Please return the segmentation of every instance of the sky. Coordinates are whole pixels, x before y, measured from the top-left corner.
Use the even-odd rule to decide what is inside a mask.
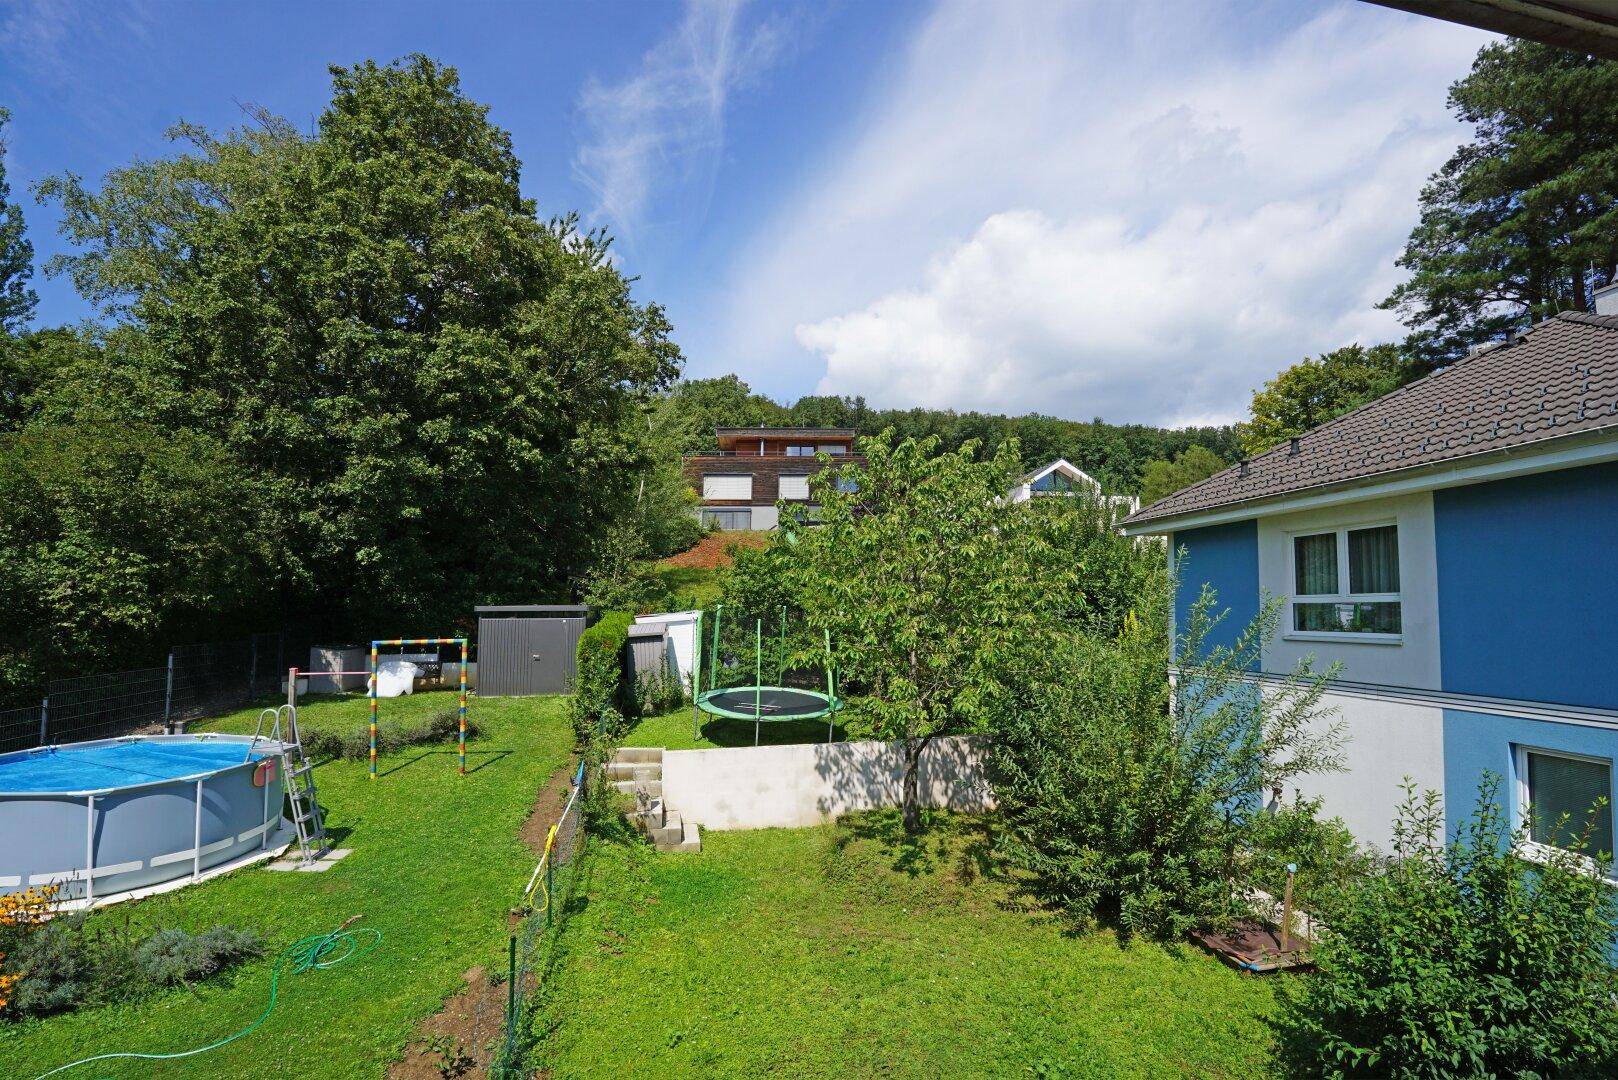
[[[573,211],[609,231],[638,299],[666,307],[691,378],[731,372],[783,402],[808,393],[862,395],[876,407],[928,406],[1178,425],[1239,419],[1255,386],[1304,355],[1402,337],[1395,315],[1375,308],[1402,275],[1394,263],[1416,216],[1420,185],[1468,135],[1445,111],[1445,93],[1489,35],[1351,0],[892,0],[503,3],[226,3],[0,0],[0,105],[9,108],[7,170],[41,263],[62,249],[56,210],[25,195],[39,178],[71,171],[93,182],[122,164],[175,152],[163,132],[181,118],[222,131],[259,105],[309,128],[329,97],[328,65],[425,53],[459,69],[465,87],[513,137],[527,193],[545,214]],[[93,316],[65,278],[36,280],[42,326]]]

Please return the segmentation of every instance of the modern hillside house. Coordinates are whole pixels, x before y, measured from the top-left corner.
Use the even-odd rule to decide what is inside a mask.
[[[1022,476],[1017,486],[1007,493],[1006,502],[1013,505],[1027,502],[1032,499],[1044,497],[1070,497],[1085,495],[1095,499],[1119,519],[1138,509],[1138,500],[1130,496],[1104,494],[1099,482],[1064,459],[1060,458]]]
[[[1271,596],[1283,604],[1283,625],[1263,653],[1258,679],[1284,674],[1304,655],[1342,666],[1327,699],[1345,725],[1347,772],[1310,778],[1302,787],[1367,841],[1386,846],[1403,778],[1443,793],[1451,826],[1469,812],[1486,771],[1500,777],[1505,805],[1522,821],[1532,812],[1535,845],[1566,841],[1555,822],[1565,812],[1581,827],[1591,806],[1605,798],[1591,825],[1591,847],[1613,850],[1614,763],[1618,756],[1618,416],[1618,316],[1563,314],[1137,512],[1123,522],[1125,533],[1166,536],[1170,552],[1183,552],[1173,616],[1178,626],[1206,583],[1230,613],[1215,635],[1230,642]]]
[[[825,454],[832,460],[863,460],[852,452],[856,433],[851,429],[823,428],[756,428],[716,428],[719,451],[688,455],[682,464],[686,478],[701,497],[699,512],[703,522],[725,530],[768,530],[778,525],[778,501],[809,503],[809,478],[825,467],[817,455]]]

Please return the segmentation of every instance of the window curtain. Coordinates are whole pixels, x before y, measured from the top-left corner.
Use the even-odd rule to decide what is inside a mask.
[[[1612,809],[1610,805],[1595,809],[1596,800],[1611,798],[1611,766],[1607,763],[1564,758],[1529,752],[1527,756],[1529,797],[1533,817],[1530,835],[1535,842],[1562,847],[1572,847],[1588,823],[1590,830],[1587,855],[1613,851]],[[1558,824],[1565,814],[1568,820],[1565,824]]]
[[[1368,529],[1348,531],[1348,546],[1350,593],[1357,594],[1398,592],[1400,588],[1398,558],[1397,530],[1394,525]]]
[[[1338,588],[1336,533],[1295,537],[1295,590],[1298,595],[1335,595]]]

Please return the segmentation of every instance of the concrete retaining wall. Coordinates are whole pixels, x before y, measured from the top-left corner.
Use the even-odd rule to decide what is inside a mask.
[[[902,788],[903,751],[901,744],[870,741],[704,750],[665,751],[663,758],[663,789],[666,805],[708,830],[814,826],[845,813],[899,805]],[[921,797],[926,806],[959,810],[984,810],[994,805],[979,741],[964,736],[934,740],[923,754],[920,773]]]

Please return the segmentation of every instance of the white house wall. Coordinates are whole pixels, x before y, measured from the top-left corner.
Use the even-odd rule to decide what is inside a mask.
[[[1318,671],[1337,661],[1342,664],[1341,679],[1436,691],[1442,687],[1439,641],[1437,572],[1432,495],[1429,491],[1261,519],[1257,522],[1260,589],[1268,596],[1286,598],[1292,595],[1290,537],[1298,532],[1397,521],[1401,588],[1403,640],[1397,644],[1295,638],[1290,635],[1286,611],[1278,633],[1265,649],[1262,666],[1269,673],[1289,672],[1301,658],[1312,654]]]
[[[1391,847],[1393,819],[1405,795],[1400,786],[1408,776],[1421,790],[1444,792],[1444,710],[1439,707],[1344,693],[1328,693],[1321,704],[1337,712],[1316,722],[1323,727],[1337,722],[1342,726],[1344,772],[1309,775],[1298,779],[1283,793],[1289,802],[1296,790],[1309,797],[1322,797],[1324,816],[1341,818],[1358,839],[1387,851]]]

